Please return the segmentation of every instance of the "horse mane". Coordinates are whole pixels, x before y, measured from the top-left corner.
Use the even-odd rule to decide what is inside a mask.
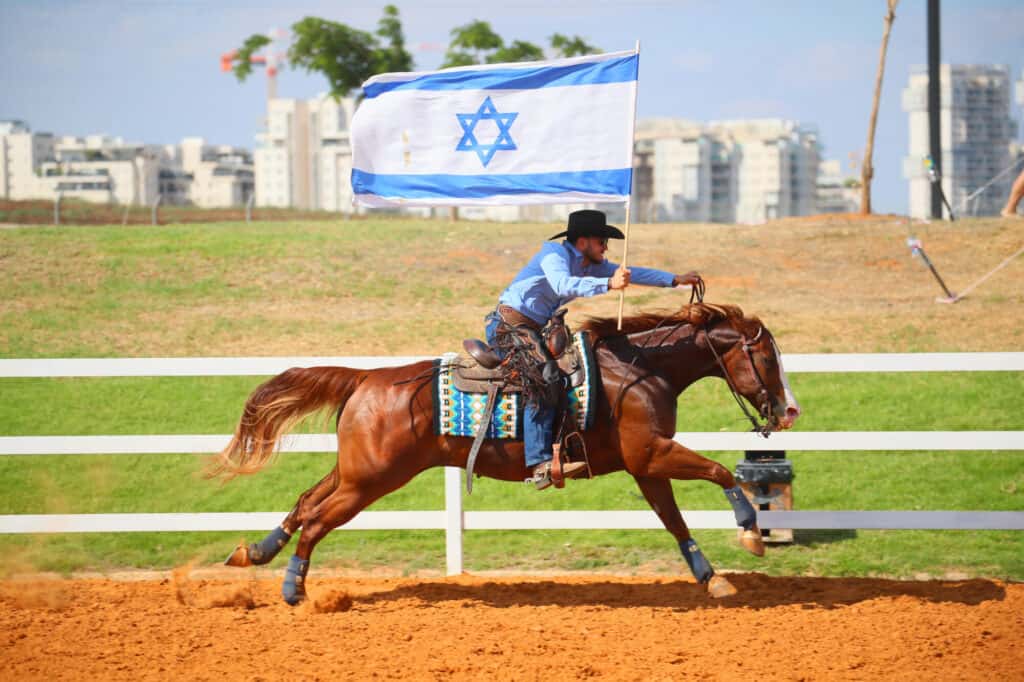
[[[661,328],[669,328],[675,324],[685,323],[698,327],[724,320],[740,332],[760,323],[756,318],[747,319],[740,308],[734,305],[703,303],[684,304],[679,311],[672,313],[643,312],[636,315],[623,318],[621,331],[616,318],[607,318],[591,317],[583,322],[579,329],[590,332],[594,336],[594,340],[616,336],[622,336],[651,330],[660,324]]]

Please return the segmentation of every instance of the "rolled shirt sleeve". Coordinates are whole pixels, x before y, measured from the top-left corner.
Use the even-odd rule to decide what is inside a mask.
[[[636,266],[627,266],[631,274],[631,283],[648,286],[665,287],[671,287],[674,280],[675,274],[656,269]],[[602,263],[588,268],[600,277],[611,277],[618,268],[618,264],[607,260]]]
[[[607,261],[597,264],[583,265],[583,256],[570,243],[555,244],[548,241],[541,249],[516,276],[513,282],[503,292],[499,298],[499,303],[510,306],[541,324],[546,323],[555,311],[575,298],[592,296],[607,293],[609,289],[608,284],[618,265]],[[674,274],[659,270],[640,267],[631,267],[631,282],[641,285],[667,287],[672,285]]]
[[[570,271],[569,265],[565,257],[558,253],[550,253],[542,258],[540,265],[549,284],[555,293],[562,299],[592,296],[608,292],[608,276],[598,272],[598,276],[573,276]]]

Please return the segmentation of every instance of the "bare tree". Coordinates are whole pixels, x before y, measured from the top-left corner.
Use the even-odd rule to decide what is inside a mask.
[[[899,0],[887,0],[888,11],[884,18],[884,31],[881,46],[875,85],[872,109],[869,123],[868,132],[862,167],[861,198],[860,215],[867,215],[871,213],[871,183],[873,176],[872,158],[875,132],[885,65],[888,43],[892,25],[895,18],[895,9]]]

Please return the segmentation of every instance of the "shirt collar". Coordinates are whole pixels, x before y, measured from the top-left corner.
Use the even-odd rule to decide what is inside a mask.
[[[567,247],[575,259],[582,259],[583,255],[572,243],[567,240],[563,240],[563,245]]]

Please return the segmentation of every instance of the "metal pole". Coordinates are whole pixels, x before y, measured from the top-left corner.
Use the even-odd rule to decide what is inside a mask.
[[[953,210],[943,192],[941,182],[941,176],[937,170],[932,156],[925,157],[924,163],[927,170],[932,187],[932,197],[938,196],[940,200],[940,207],[938,219],[941,219],[942,215],[941,206],[944,205],[948,211],[950,221],[954,221],[955,217]]]
[[[928,0],[927,9],[927,27],[928,43],[927,47],[928,67],[928,109],[929,131],[929,152],[934,164],[937,175],[941,179],[942,173],[941,127],[940,117],[941,104],[940,61],[940,0]],[[933,182],[931,190],[931,218],[941,220],[943,199],[941,195],[941,187]]]
[[[948,288],[923,249],[919,249],[919,253],[927,266],[934,276],[949,299],[957,298]]]
[[[152,206],[151,211],[151,224],[154,226],[158,225],[158,207],[162,200],[162,194],[158,194],[157,198]]]
[[[60,208],[62,197],[62,193],[58,191],[54,203],[54,224],[60,226]]]
[[[955,302],[957,298],[956,294],[952,293],[948,288],[925,252],[923,246],[919,240],[912,237],[907,238],[907,245],[911,248],[912,254],[919,255],[931,272],[947,296],[948,302]]]
[[[245,219],[247,223],[250,223],[251,221],[252,208],[255,196],[253,191],[250,195],[246,202],[245,207]]]

